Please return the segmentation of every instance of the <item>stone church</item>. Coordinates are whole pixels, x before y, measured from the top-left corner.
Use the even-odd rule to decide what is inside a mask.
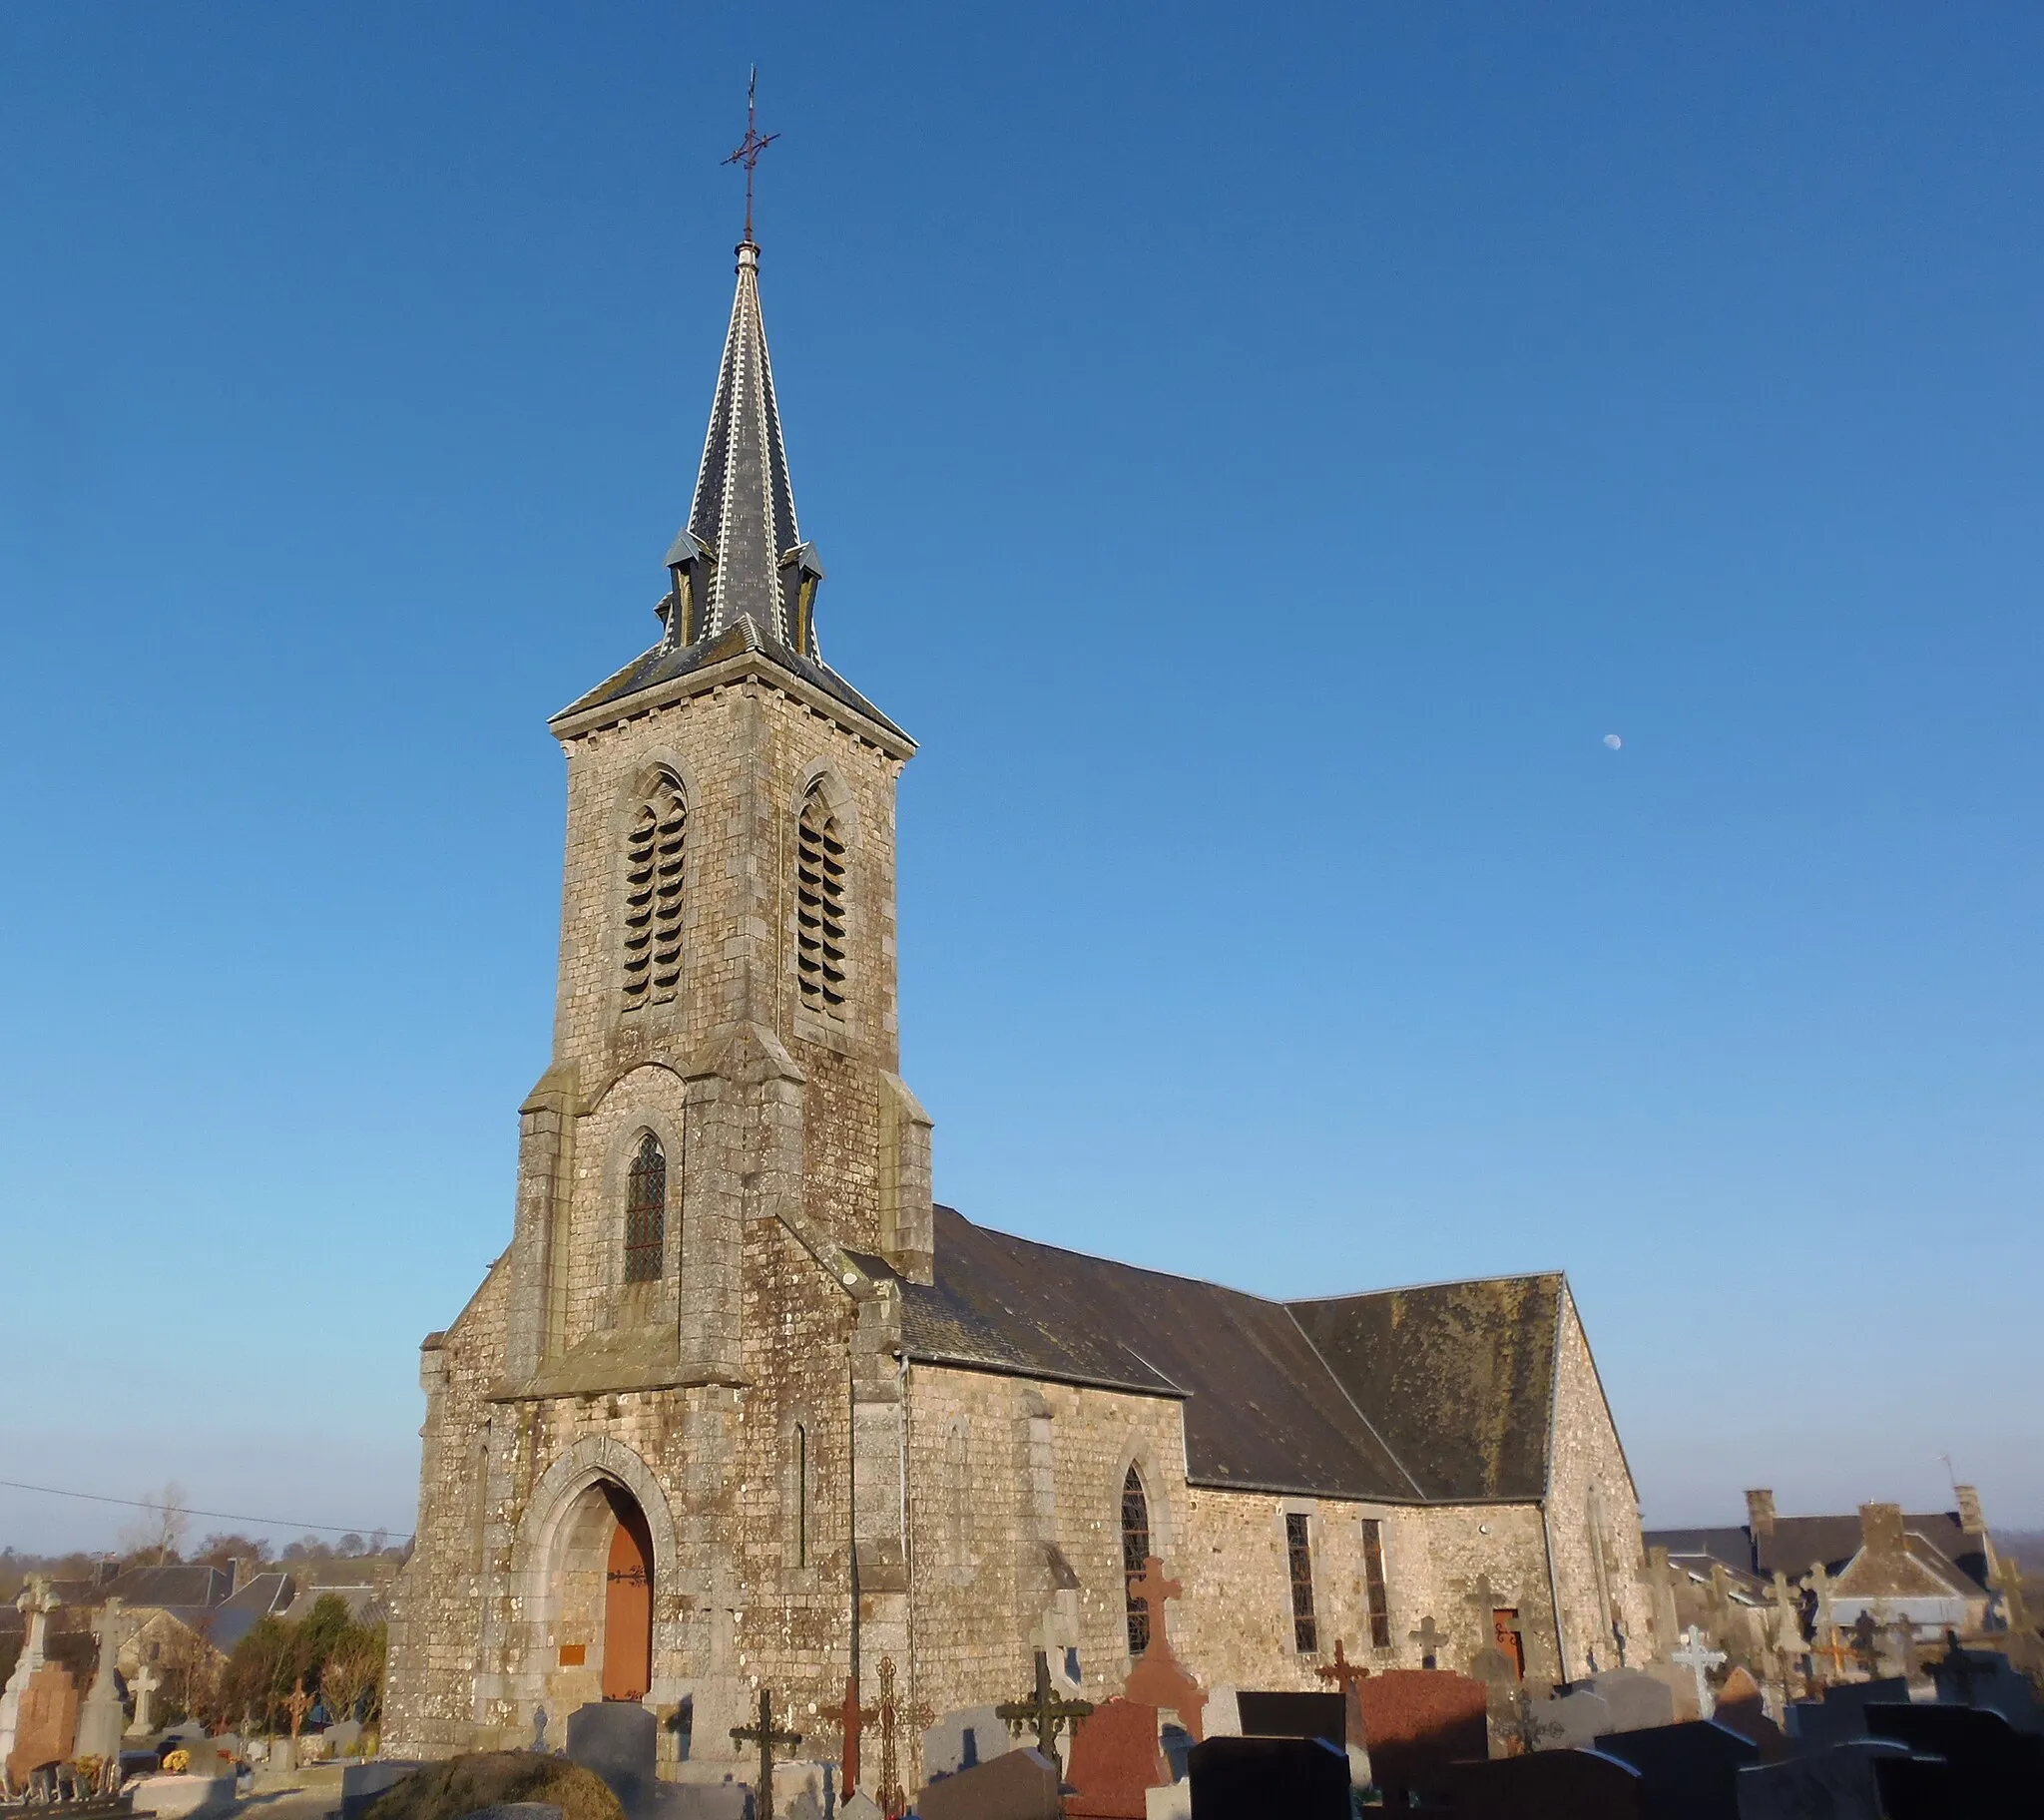
[[[565,876],[553,1057],[523,1105],[512,1239],[453,1324],[422,1343],[425,1423],[416,1545],[395,1600],[384,1748],[404,1756],[519,1744],[589,1700],[643,1700],[659,1714],[666,1759],[726,1760],[764,1685],[823,1759],[849,1675],[869,1703],[887,1657],[906,1703],[934,1715],[1026,1693],[1036,1647],[1094,1700],[1119,1692],[1151,1633],[1128,1574],[1153,1552],[1185,1589],[1168,1610],[1176,1654],[1205,1685],[1311,1688],[1337,1645],[1362,1664],[1458,1667],[1500,1643],[1542,1684],[1654,1653],[1636,1492],[1567,1280],[1554,1273],[1280,1302],[988,1230],[932,1200],[931,1122],[898,1071],[895,790],[915,742],[823,661],[818,639],[819,558],[798,527],[749,231],[692,508],[668,555],[659,642],[550,720],[568,760]]]

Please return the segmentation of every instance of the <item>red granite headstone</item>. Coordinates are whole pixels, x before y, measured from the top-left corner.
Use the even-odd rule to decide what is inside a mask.
[[[1760,1686],[1745,1666],[1734,1666],[1718,1696],[1713,1716],[1717,1722],[1747,1737],[1761,1747],[1763,1762],[1781,1762],[1788,1753],[1787,1738],[1781,1728],[1767,1715]]]
[[[8,1776],[18,1789],[35,1769],[70,1760],[73,1752],[80,1703],[76,1683],[66,1667],[47,1661],[33,1672],[22,1694],[14,1746],[7,1763]]]
[[[1366,1732],[1365,1743],[1376,1784],[1401,1800],[1410,1791],[1435,1784],[1448,1763],[1488,1758],[1487,1691],[1481,1682],[1449,1671],[1391,1670],[1372,1675],[1355,1690]]]
[[[1080,1721],[1071,1741],[1067,1778],[1074,1792],[1066,1797],[1066,1814],[1093,1820],[1146,1820],[1146,1790],[1171,1783],[1172,1775],[1159,1744],[1158,1708],[1128,1699],[1111,1699]]]

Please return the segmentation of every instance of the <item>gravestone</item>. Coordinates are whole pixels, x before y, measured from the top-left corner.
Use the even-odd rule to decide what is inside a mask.
[[[325,1733],[330,1752],[335,1757],[352,1755],[358,1749],[362,1733],[362,1727],[358,1721],[349,1718],[330,1725]]]
[[[1759,1761],[1759,1748],[1749,1739],[1713,1721],[1699,1721],[1606,1736],[1598,1742],[1599,1750],[1631,1764],[1641,1772],[1643,1807],[1658,1820],[1738,1820],[1737,1775],[1741,1769]]]
[[[1159,1744],[1158,1708],[1141,1702],[1117,1698],[1104,1703],[1079,1723],[1072,1736],[1065,1778],[1074,1792],[1066,1797],[1066,1814],[1088,1820],[1147,1820],[1146,1790],[1172,1782],[1171,1771]]]
[[[1831,1743],[1868,1735],[1864,1711],[1870,1704],[1908,1702],[1907,1683],[1903,1680],[1827,1684],[1822,1700],[1793,1702],[1788,1710],[1788,1733],[1792,1751],[1820,1749]]]
[[[1526,1703],[1525,1718],[1528,1742],[1533,1751],[1592,1750],[1597,1738],[1614,1730],[1611,1704],[1600,1693],[1586,1687],[1554,1699],[1531,1699]]]
[[[1707,1636],[1699,1626],[1692,1624],[1685,1630],[1681,1647],[1671,1651],[1669,1659],[1671,1664],[1692,1673],[1699,1717],[1709,1719],[1713,1714],[1715,1697],[1708,1681],[1709,1670],[1724,1665],[1727,1652],[1711,1647]]]
[[[1620,1668],[1597,1676],[1590,1686],[1607,1704],[1611,1713],[1610,1733],[1663,1726],[1677,1722],[1676,1700],[1671,1686],[1651,1673],[1631,1668]]]
[[[80,1706],[76,1684],[68,1670],[58,1662],[45,1661],[30,1677],[20,1696],[13,1749],[5,1764],[10,1781],[18,1788],[25,1786],[31,1771],[72,1759]]]
[[[1430,1784],[1449,1762],[1486,1759],[1488,1752],[1487,1695],[1481,1683],[1449,1671],[1405,1669],[1374,1674],[1357,1688],[1371,1766],[1377,1786],[1399,1797]]]
[[[942,1715],[923,1735],[922,1755],[924,1781],[972,1768],[1014,1748],[1009,1727],[991,1704],[960,1709]]]
[[[238,1795],[234,1776],[201,1777],[184,1774],[145,1776],[123,1791],[131,1795],[134,1812],[156,1814],[160,1820],[183,1820],[186,1815],[231,1810]]]
[[[839,1805],[837,1812],[838,1820],[883,1820],[882,1809],[862,1790],[856,1790]]]
[[[1238,1700],[1238,1691],[1234,1686],[1224,1684],[1211,1688],[1204,1716],[1206,1737],[1243,1735]]]
[[[1932,1657],[1926,1665],[1936,1687],[1939,1702],[1997,1711],[2019,1731],[2044,1734],[2044,1709],[2040,1709],[2032,1685],[2007,1656],[1997,1651],[1968,1651],[1953,1640],[1942,1657]]]
[[[1906,1756],[1905,1746],[1886,1740],[1861,1739],[1836,1744],[1824,1750],[1771,1764],[1752,1765],[1739,1771],[1737,1786],[1739,1820],[1885,1820],[1875,1764],[1882,1757]]]
[[[585,1703],[571,1713],[567,1722],[567,1755],[571,1761],[597,1775],[617,1797],[630,1820],[647,1820],[655,1798],[658,1716],[640,1703],[620,1700]]]
[[[1350,1820],[1352,1811],[1346,1754],[1321,1738],[1247,1736],[1210,1738],[1193,1748],[1190,1758],[1191,1820]]]
[[[1010,1750],[976,1767],[928,1784],[915,1803],[920,1820],[1057,1820],[1065,1813],[1060,1794],[1059,1765],[1034,1748]]]
[[[1751,1739],[1759,1747],[1764,1764],[1779,1761],[1788,1753],[1785,1732],[1767,1715],[1762,1689],[1748,1670],[1736,1666],[1718,1692],[1714,1720]]]
[[[1323,1739],[1338,1750],[1346,1748],[1345,1699],[1338,1693],[1243,1690],[1237,1692],[1237,1705],[1243,1736]]]
[[[92,1685],[81,1710],[74,1750],[75,1756],[96,1758],[104,1763],[118,1759],[125,1720],[115,1659],[118,1645],[117,1620],[123,1601],[110,1598],[100,1623],[98,1663]]]
[[[1447,1771],[1441,1784],[1461,1820],[1643,1820],[1642,1779],[1639,1769],[1605,1753],[1571,1748],[1488,1761],[1457,1764]]]
[[[1149,1624],[1149,1643],[1124,1685],[1123,1698],[1176,1714],[1177,1720],[1195,1742],[1205,1737],[1204,1712],[1208,1696],[1176,1655],[1169,1632],[1167,1601],[1177,1597],[1183,1590],[1181,1583],[1166,1576],[1161,1558],[1147,1555],[1142,1574],[1127,1580],[1127,1594],[1143,1601]]]
[[[2017,1731],[1997,1713],[1953,1704],[1870,1704],[1864,1711],[1871,1733],[1906,1745],[1909,1757],[1881,1761],[1875,1771],[1892,1820],[1947,1820],[1947,1816],[1973,1820],[2038,1813],[2040,1789],[2044,1789],[2044,1737]]]

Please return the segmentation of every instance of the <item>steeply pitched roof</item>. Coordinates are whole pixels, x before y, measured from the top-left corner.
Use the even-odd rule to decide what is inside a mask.
[[[118,1596],[131,1608],[211,1608],[227,1598],[233,1578],[226,1570],[209,1566],[176,1566],[131,1568],[97,1591],[100,1600]]]
[[[934,1284],[903,1284],[905,1336],[911,1358],[1184,1399],[1188,1473],[1193,1482],[1244,1489],[1403,1502],[1534,1498],[1544,1490],[1560,1276],[1508,1278],[1290,1304],[993,1232],[940,1205],[936,1210]]]
[[[1649,1531],[1644,1538],[1647,1545],[1669,1548],[1671,1555],[1706,1555],[1740,1571],[1769,1579],[1779,1569],[1792,1581],[1805,1579],[1819,1564],[1834,1576],[1861,1550],[1864,1540],[1860,1516],[1853,1514],[1776,1517],[1772,1532],[1755,1533],[1747,1526]],[[1956,1512],[1906,1514],[1901,1521],[1911,1541],[1911,1553],[1923,1550],[1934,1564],[1941,1562],[1984,1590],[1988,1572],[1984,1537],[1966,1532]]]

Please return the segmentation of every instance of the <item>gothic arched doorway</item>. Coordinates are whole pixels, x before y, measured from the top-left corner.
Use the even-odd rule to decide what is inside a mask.
[[[615,1522],[609,1548],[606,1575],[601,1692],[606,1700],[641,1701],[651,1688],[653,1582],[654,1553],[646,1518],[635,1500],[621,1488],[606,1482],[602,1487]]]

